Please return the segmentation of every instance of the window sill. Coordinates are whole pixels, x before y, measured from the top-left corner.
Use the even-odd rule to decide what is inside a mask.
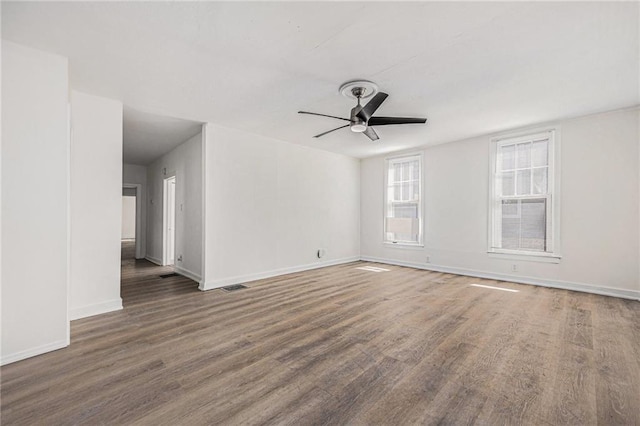
[[[422,244],[403,243],[397,242],[399,243],[395,243],[388,241],[384,241],[383,243],[385,247],[390,247],[402,249],[415,250],[420,250],[424,249],[424,245]]]
[[[553,253],[520,252],[517,252],[505,250],[489,250],[488,254],[490,258],[495,258],[499,259],[512,260],[526,261],[558,264],[561,260],[561,255]]]

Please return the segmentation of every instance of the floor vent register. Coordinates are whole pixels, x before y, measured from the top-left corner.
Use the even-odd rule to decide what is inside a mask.
[[[245,286],[240,284],[235,284],[237,285],[233,285],[222,287],[222,290],[230,292],[244,289],[249,288]]]

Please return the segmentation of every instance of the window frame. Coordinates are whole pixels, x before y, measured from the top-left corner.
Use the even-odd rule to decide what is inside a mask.
[[[561,258],[560,249],[560,161],[560,132],[558,126],[550,128],[535,129],[515,134],[507,134],[491,139],[490,146],[489,190],[488,211],[488,230],[487,251],[490,257],[518,260],[528,260],[555,263],[559,263]],[[548,138],[548,157],[547,194],[516,195],[504,197],[499,196],[497,173],[498,160],[497,155],[499,146],[516,144],[543,138]],[[547,199],[546,230],[546,251],[507,249],[497,247],[500,240],[502,228],[498,223],[499,204],[504,199],[524,200],[529,199],[543,199]]]
[[[384,164],[383,201],[383,209],[382,238],[383,244],[392,247],[410,249],[420,248],[424,247],[424,180],[424,168],[423,152],[414,152],[385,158]],[[389,171],[391,163],[397,163],[405,161],[412,158],[417,158],[419,165],[419,175],[418,179],[419,187],[419,199],[417,203],[418,212],[417,216],[418,222],[418,242],[394,241],[387,239],[387,214],[389,206]]]

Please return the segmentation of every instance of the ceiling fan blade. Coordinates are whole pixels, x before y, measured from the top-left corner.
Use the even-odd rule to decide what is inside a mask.
[[[351,124],[347,124],[343,126],[341,126],[339,127],[322,133],[317,135],[313,136],[314,138],[318,138],[332,132],[343,128],[351,126],[349,125]]]
[[[373,128],[369,127],[367,127],[365,131],[363,133],[373,141],[378,140],[379,138],[379,137]]]
[[[329,115],[317,113],[302,111],[298,111],[299,114],[307,114],[312,115],[321,116],[338,119],[346,121],[350,121],[350,119]]]
[[[365,121],[368,121],[376,110],[378,109],[388,96],[388,94],[382,92],[378,92],[356,115],[361,119]]]
[[[368,122],[369,126],[394,125],[401,124],[423,124],[428,120],[425,118],[416,118],[394,117],[371,117]]]

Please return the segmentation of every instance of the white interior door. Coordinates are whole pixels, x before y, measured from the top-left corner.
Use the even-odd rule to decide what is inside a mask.
[[[164,265],[175,265],[175,193],[176,183],[175,176],[165,180],[165,248]]]

